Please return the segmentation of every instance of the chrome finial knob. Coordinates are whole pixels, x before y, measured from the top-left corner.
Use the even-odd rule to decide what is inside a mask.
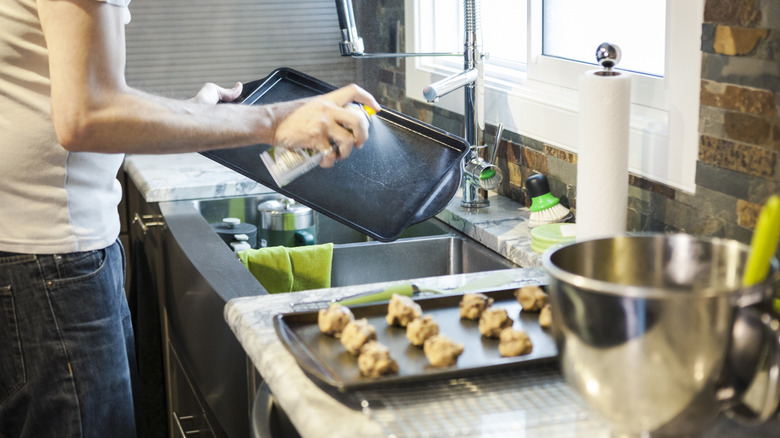
[[[619,46],[605,42],[599,45],[596,51],[596,58],[599,64],[604,67],[606,71],[609,71],[619,63],[622,53]]]

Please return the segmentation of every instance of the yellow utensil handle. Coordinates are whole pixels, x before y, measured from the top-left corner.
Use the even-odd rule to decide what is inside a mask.
[[[763,207],[754,232],[751,243],[751,250],[748,258],[743,276],[743,286],[750,286],[762,282],[765,278],[769,270],[770,265],[770,261],[776,250],[780,233],[780,196],[772,195]]]
[[[344,306],[350,306],[370,303],[389,300],[393,294],[412,296],[414,292],[414,286],[410,283],[402,284],[390,286],[384,289],[370,292],[356,296],[335,301]]]

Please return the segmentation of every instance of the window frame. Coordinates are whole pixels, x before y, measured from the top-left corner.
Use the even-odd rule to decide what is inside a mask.
[[[695,192],[695,178],[699,139],[699,95],[701,76],[701,31],[703,20],[704,0],[666,1],[667,15],[666,42],[666,61],[664,78],[632,73],[632,95],[629,149],[629,169],[631,173],[691,193]],[[491,78],[488,65],[484,89],[484,116],[487,123],[504,123],[506,129],[568,151],[576,152],[579,113],[577,83],[580,75],[596,66],[542,55],[542,0],[528,0],[528,70],[509,78]],[[406,97],[423,102],[422,90],[426,85],[459,71],[455,68],[434,65],[430,58],[414,57],[406,59]],[[419,4],[428,0],[405,0],[406,50],[413,53],[420,46],[417,30]],[[462,92],[453,92],[434,104],[463,115],[464,105]]]

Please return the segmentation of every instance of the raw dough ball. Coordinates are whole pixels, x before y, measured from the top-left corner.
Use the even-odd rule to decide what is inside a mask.
[[[463,353],[463,345],[455,342],[442,335],[435,335],[428,339],[424,343],[424,353],[429,362],[432,366],[439,367],[454,365],[457,361],[458,356]]]
[[[420,305],[416,303],[409,297],[403,295],[393,294],[388,306],[388,312],[386,316],[386,320],[389,325],[396,325],[401,327],[405,327],[412,321],[422,315],[422,311]]]
[[[494,300],[483,294],[464,294],[460,304],[460,318],[475,320],[479,319],[485,309],[491,306]]]
[[[415,346],[422,346],[427,339],[438,334],[439,330],[438,324],[433,319],[432,315],[424,315],[423,317],[415,319],[407,325],[406,336],[410,343]]]
[[[515,292],[515,296],[522,307],[524,311],[539,311],[548,301],[548,296],[542,288],[537,285],[530,285],[517,289]]]
[[[500,308],[495,309],[488,309],[484,311],[479,321],[479,328],[480,332],[483,336],[495,338],[498,337],[502,330],[507,327],[512,327],[513,321],[508,315],[506,309]]]
[[[544,328],[549,328],[552,324],[552,319],[551,306],[548,302],[540,311],[538,321],[540,326]]]
[[[366,318],[362,318],[362,319],[349,322],[343,330],[341,334],[341,342],[348,352],[354,355],[357,355],[364,344],[371,340],[376,340],[376,335],[375,328],[369,323]]]
[[[319,310],[318,317],[318,327],[322,333],[339,337],[342,331],[348,323],[355,319],[350,309],[339,304],[331,304],[328,308]]]
[[[397,362],[390,356],[390,352],[388,348],[382,344],[376,341],[370,341],[361,347],[357,361],[359,369],[363,376],[374,378],[389,374],[397,373],[399,369]]]
[[[533,345],[531,340],[526,332],[521,330],[515,330],[511,328],[506,328],[500,332],[499,341],[499,351],[502,357],[509,357],[530,354],[532,351]]]

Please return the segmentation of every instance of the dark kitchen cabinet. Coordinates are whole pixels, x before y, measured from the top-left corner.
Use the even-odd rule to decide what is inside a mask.
[[[192,203],[187,201],[147,203],[128,177],[126,192],[128,213],[130,217],[128,259],[131,266],[128,295],[134,319],[140,378],[139,392],[147,430],[142,436],[179,438],[183,434],[188,437],[248,438],[251,406],[259,379],[241,346],[224,320],[223,309],[229,298],[266,293],[195,209]]]

